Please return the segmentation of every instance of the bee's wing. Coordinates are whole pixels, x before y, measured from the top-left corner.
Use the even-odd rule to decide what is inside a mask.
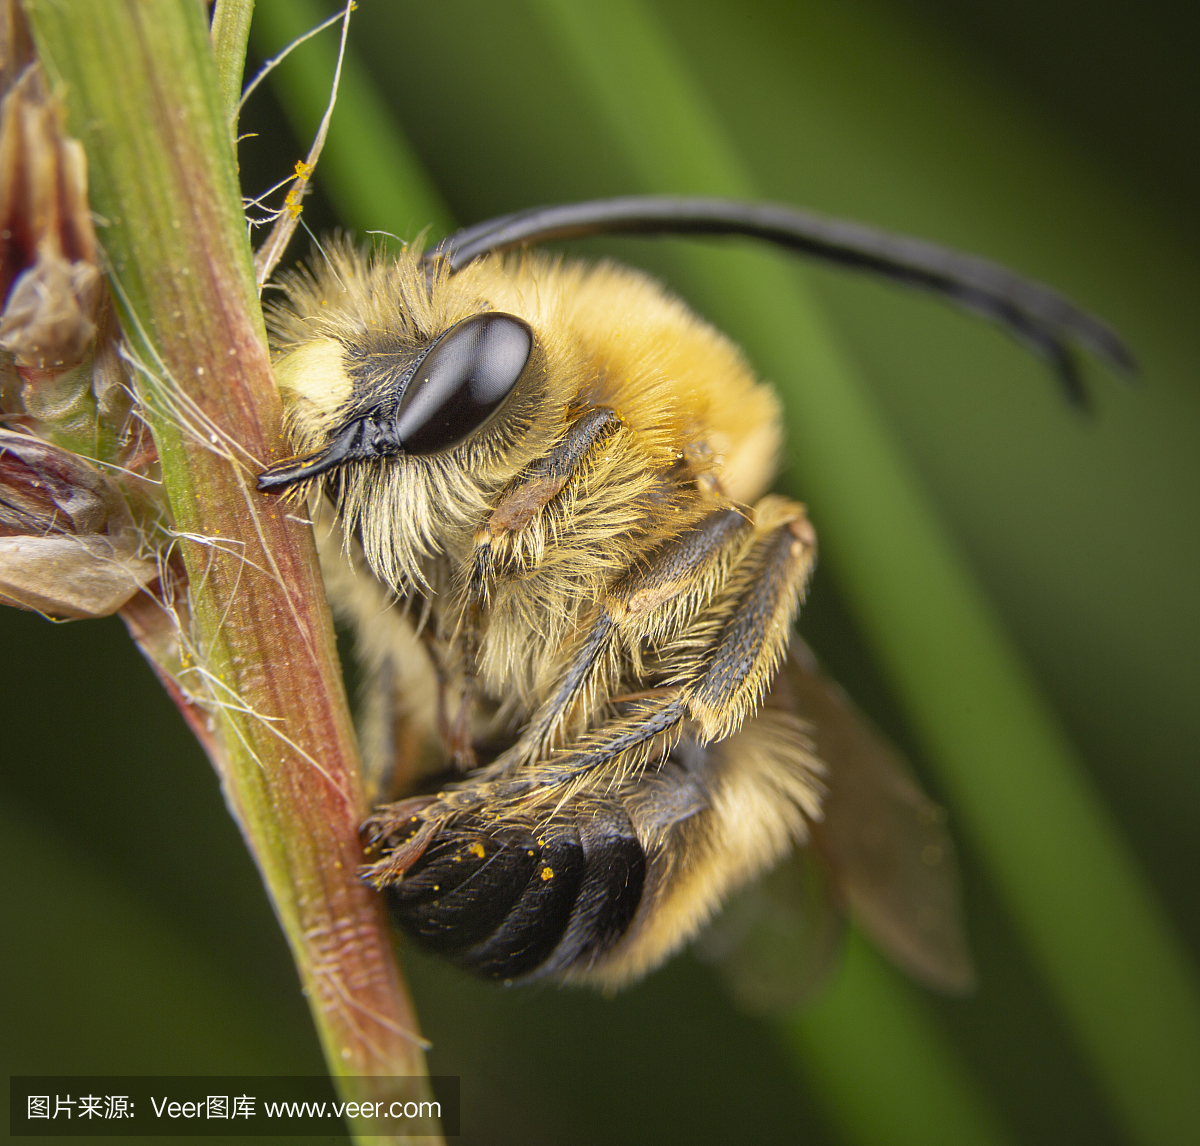
[[[899,967],[927,986],[948,993],[961,994],[974,987],[975,975],[964,933],[958,872],[952,839],[945,827],[945,812],[924,795],[904,760],[866,721],[842,690],[820,672],[813,654],[799,637],[794,635],[788,657],[773,686],[769,704],[790,709],[812,725],[817,754],[828,768],[823,820],[813,826],[814,846],[828,863],[832,890],[872,939]]]
[[[823,986],[836,966],[846,932],[845,916],[832,903],[827,872],[809,849],[799,848],[769,873],[738,891],[693,945],[694,955],[717,968],[737,1003],[752,1013],[774,1013],[805,1002]]]

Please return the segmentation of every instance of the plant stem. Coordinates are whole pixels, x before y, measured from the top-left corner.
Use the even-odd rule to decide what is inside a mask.
[[[413,1015],[378,901],[355,878],[361,855],[356,829],[364,813],[357,755],[311,530],[298,514],[254,491],[255,473],[285,448],[229,140],[227,112],[200,6],[190,0],[106,0],[68,7],[49,0],[30,0],[26,8],[51,82],[66,98],[70,123],[88,151],[94,207],[132,354],[139,360],[137,391],[152,431],[189,584],[190,630],[182,633],[184,664],[175,677],[186,702],[200,700],[226,797],[259,866],[288,940],[332,1071],[349,1097],[362,1096],[354,1076],[424,1075],[425,1069]]]

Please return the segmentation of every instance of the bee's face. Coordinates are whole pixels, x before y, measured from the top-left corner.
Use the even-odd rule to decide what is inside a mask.
[[[530,319],[542,326],[543,318],[498,310],[482,290],[483,270],[451,279],[422,265],[418,251],[407,252],[394,262],[370,262],[346,246],[335,246],[330,261],[319,264],[312,275],[298,274],[287,283],[288,305],[273,308],[270,317],[278,353],[274,369],[287,404],[289,437],[300,456],[272,466],[259,484],[268,490],[306,484],[324,476],[342,510],[348,528],[360,535],[373,571],[396,591],[422,580],[421,561],[451,543],[492,494],[531,459],[530,438],[544,432],[571,389],[572,368],[559,347],[537,333]]]

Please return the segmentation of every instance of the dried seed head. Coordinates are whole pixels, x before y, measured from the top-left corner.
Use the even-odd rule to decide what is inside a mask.
[[[85,618],[109,615],[158,577],[158,565],[140,555],[140,536],[122,494],[115,483],[94,466],[74,454],[26,434],[0,429],[0,602],[57,617]]]
[[[50,94],[38,64],[28,65],[0,102],[0,296],[5,302],[0,318],[0,349],[12,355],[18,368],[65,369],[80,363],[95,335],[95,318],[103,296],[103,280],[96,263],[97,251],[88,202],[86,160],[81,144],[63,134],[60,107]]]

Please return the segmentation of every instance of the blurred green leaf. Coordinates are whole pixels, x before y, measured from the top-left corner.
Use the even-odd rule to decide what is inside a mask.
[[[793,1016],[784,1027],[785,1040],[824,1093],[831,1110],[831,1117],[845,1141],[883,1146],[993,1146],[1014,1141],[997,1123],[987,1100],[913,986],[905,982],[857,932],[853,933],[835,983],[825,995]]]

